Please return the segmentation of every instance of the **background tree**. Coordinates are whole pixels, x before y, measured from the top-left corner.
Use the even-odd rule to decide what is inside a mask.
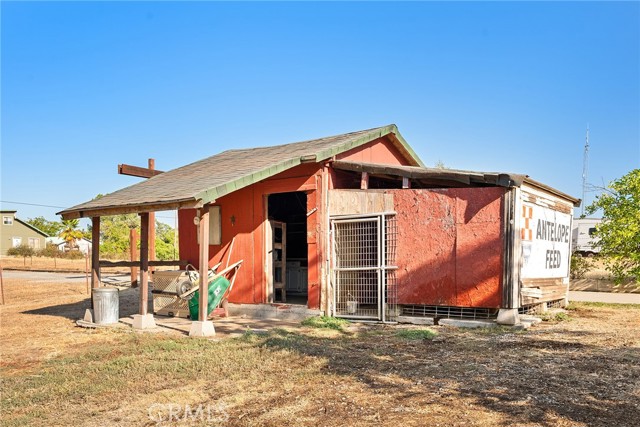
[[[434,164],[434,168],[439,169],[449,169],[442,160],[437,160]]]
[[[624,176],[612,182],[596,199],[591,205],[586,208],[586,215],[592,215],[597,211],[602,210],[603,221],[597,228],[594,236],[598,239],[601,250],[600,254],[605,256],[606,267],[611,273],[616,284],[620,284],[629,279],[639,283],[640,275],[640,169],[634,169]]]
[[[50,221],[46,219],[42,216],[36,216],[38,217],[26,219],[26,223],[31,225],[42,231],[51,237],[58,236],[64,225],[59,221]]]
[[[130,229],[136,229],[140,237],[140,217],[136,214],[120,214],[122,215],[101,216],[100,237],[101,242],[100,251],[105,256],[124,260],[129,259],[130,233]],[[156,258],[159,260],[171,260],[177,258],[177,249],[176,232],[174,228],[169,225],[156,220]],[[85,233],[91,236],[91,229],[90,225]],[[98,194],[94,200],[103,197],[103,194]],[[138,250],[140,242],[138,241]]]
[[[78,219],[72,219],[68,220],[62,220],[62,229],[58,236],[65,240],[67,247],[72,248],[76,247],[76,240],[83,237],[82,231],[78,229],[79,221]]]

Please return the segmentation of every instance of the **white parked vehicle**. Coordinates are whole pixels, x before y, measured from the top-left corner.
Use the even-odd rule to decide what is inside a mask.
[[[583,256],[593,256],[601,251],[594,236],[596,228],[602,221],[602,219],[592,218],[573,219],[572,240],[572,246],[574,252]]]

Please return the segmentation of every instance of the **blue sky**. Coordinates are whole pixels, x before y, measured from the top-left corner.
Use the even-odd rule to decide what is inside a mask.
[[[600,186],[640,166],[640,4],[603,2],[343,3],[285,3],[51,2],[15,3],[1,2],[1,121],[1,200],[68,207],[138,181],[116,174],[117,163],[145,165],[148,157],[155,157],[157,169],[170,169],[230,148],[287,143],[394,123],[428,166],[440,161],[453,168],[520,172],[580,198],[584,139],[587,122],[591,129],[589,181]],[[22,219],[41,215],[54,220],[57,209],[2,202],[2,209],[16,209]]]

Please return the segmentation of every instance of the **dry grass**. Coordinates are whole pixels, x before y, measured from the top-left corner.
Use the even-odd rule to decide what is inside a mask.
[[[640,416],[640,338],[636,329],[640,321],[640,308],[574,304],[570,321],[551,321],[523,333],[502,329],[490,332],[441,327],[415,329],[422,339],[407,339],[393,327],[354,325],[339,330],[305,327],[295,331],[275,330],[266,335],[246,334],[243,338],[212,341],[171,335],[137,334],[128,329],[91,331],[74,327],[73,321],[85,308],[84,284],[56,283],[29,284],[6,280],[7,305],[2,307],[0,336],[2,340],[2,424],[38,426],[67,425],[105,426],[173,425],[292,426],[438,425],[445,426],[635,426]],[[213,409],[212,418],[185,413],[185,404],[196,409],[200,403]],[[157,424],[154,420],[168,419],[168,404],[173,404],[178,422]]]

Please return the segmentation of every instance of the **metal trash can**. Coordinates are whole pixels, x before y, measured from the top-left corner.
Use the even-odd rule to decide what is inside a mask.
[[[117,323],[119,320],[119,291],[115,288],[100,287],[100,288],[93,288],[94,323],[99,324],[104,324]]]

